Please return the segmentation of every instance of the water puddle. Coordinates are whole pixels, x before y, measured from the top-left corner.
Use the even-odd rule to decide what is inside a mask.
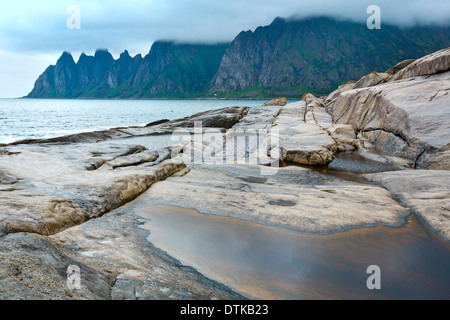
[[[358,174],[367,173],[372,173],[390,171],[395,171],[400,170],[398,166],[391,164],[373,160],[362,156],[356,150],[355,152],[343,153],[338,153],[336,157],[328,166],[328,170],[333,171],[337,171],[354,173]]]
[[[284,162],[280,166],[297,166],[311,169],[322,174],[334,176],[344,180],[368,184],[372,184],[373,183],[361,176],[362,174],[371,173],[401,170],[399,166],[370,159],[362,156],[358,151],[343,153],[338,153],[330,164],[322,166],[307,166]]]
[[[201,214],[194,210],[164,205],[152,206],[137,205],[136,209],[140,216],[148,220],[142,227],[150,231],[149,241],[186,265],[194,267],[203,274],[227,285],[250,298],[261,299],[450,299],[450,243],[443,241],[430,230],[414,215],[409,216],[407,225],[400,228],[389,228],[384,226],[351,230],[344,232],[327,235],[307,235],[245,221],[229,217]],[[365,284],[370,275],[366,273],[367,267],[375,264],[381,268],[381,290],[370,291]]]

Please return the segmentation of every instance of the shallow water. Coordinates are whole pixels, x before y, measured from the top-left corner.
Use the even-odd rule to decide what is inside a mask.
[[[297,166],[307,168],[323,174],[337,177],[349,181],[369,184],[373,183],[361,176],[362,174],[371,173],[402,170],[399,166],[393,164],[377,161],[364,157],[357,151],[352,152],[340,153],[339,152],[330,164],[322,166],[312,166],[300,165],[292,163],[283,162],[280,166]]]
[[[205,275],[227,285],[250,298],[265,299],[450,299],[450,244],[442,240],[431,231],[414,215],[410,216],[406,225],[400,228],[389,228],[384,226],[351,230],[344,232],[327,235],[307,235],[228,217],[201,214],[194,210],[164,205],[146,206],[137,202],[136,212],[148,221],[142,227],[150,231],[149,241],[186,265],[192,266]],[[370,291],[365,285],[369,275],[365,273],[369,265],[378,265],[381,269],[381,290]]]
[[[333,172],[347,172],[359,174],[364,173],[372,173],[390,171],[395,171],[400,170],[398,166],[374,160],[361,156],[356,150],[355,152],[339,153],[328,166],[328,171]]]
[[[0,143],[9,143],[24,139],[34,139],[49,138],[78,133],[128,126],[141,126],[154,121],[164,119],[172,120],[192,115],[199,112],[233,106],[260,106],[267,100],[80,100],[72,99],[68,100],[60,99],[0,99]]]

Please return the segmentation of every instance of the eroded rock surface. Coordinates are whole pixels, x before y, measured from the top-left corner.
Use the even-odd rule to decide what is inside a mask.
[[[150,152],[143,147],[115,144],[100,147],[94,144],[75,144],[56,146],[33,146],[10,147],[14,150],[20,150],[19,154],[0,156],[0,170],[7,173],[0,186],[0,204],[2,208],[0,215],[0,222],[8,232],[30,232],[47,235],[52,234],[100,216],[132,200],[157,181],[164,179],[180,169],[184,168],[184,164],[178,161],[166,160],[159,163],[155,161],[161,156],[156,152]],[[100,155],[100,151],[105,152],[111,148],[116,152]],[[136,154],[129,155],[130,151],[144,150]]]
[[[375,146],[392,156],[406,159],[412,167],[442,169],[450,169],[448,157],[450,130],[450,105],[449,101],[450,79],[450,72],[441,74],[425,77],[419,77],[407,80],[390,82],[369,88],[355,89],[343,92],[334,100],[327,105],[327,111],[333,116],[333,123],[351,125],[361,138],[367,140]]]
[[[403,217],[408,210],[392,199],[388,191],[378,186],[346,181],[318,173],[310,169],[295,167],[280,167],[276,175],[261,176],[260,166],[240,165],[224,165],[220,166],[204,165],[191,171],[182,177],[173,177],[154,185],[141,199],[156,204],[167,204],[195,209],[203,213],[224,215],[285,228],[296,231],[312,233],[323,233],[355,227],[379,224],[398,226],[404,222]]]
[[[450,171],[442,170],[405,170],[401,171],[377,173],[364,175],[369,179],[385,187],[423,218],[429,225],[448,241],[450,241]]]
[[[110,300],[198,299],[202,300],[215,299],[223,299],[228,300],[245,298],[223,285],[206,278],[191,268],[182,265],[176,260],[151,245],[147,240],[148,232],[138,227],[141,223],[138,217],[130,214],[130,210],[122,208],[102,217],[64,231],[50,237],[34,234],[16,233],[0,238],[0,299],[93,299]],[[80,267],[81,274],[80,289],[70,290],[67,285],[67,269],[70,265]]]
[[[271,100],[266,102],[263,106],[285,106],[287,102],[287,98],[285,97],[280,97],[282,98],[277,98],[271,99]]]
[[[322,165],[331,162],[334,157],[337,147],[335,142],[328,133],[313,121],[313,123],[306,121],[305,116],[307,109],[305,102],[292,103],[287,105],[281,110],[279,115],[274,122],[273,129],[278,130],[279,136],[279,143],[281,158],[285,161],[301,164],[310,165]]]
[[[438,51],[434,53],[410,62],[412,63],[404,62],[406,66],[395,74],[392,79],[394,81],[413,77],[431,75],[441,73],[450,70],[450,48],[445,48],[445,49]]]
[[[24,142],[5,146],[0,149],[0,284],[0,298],[7,299],[241,299],[245,298],[223,285],[208,279],[155,248],[147,240],[148,232],[139,227],[139,219],[122,207],[148,189],[152,185],[185,168],[185,164],[178,159],[171,158],[172,149],[170,135],[152,134],[173,130],[172,125],[161,129],[164,122],[145,128],[117,128],[104,132],[76,135],[46,140]],[[194,121],[205,119],[206,124],[223,129],[234,124],[245,115],[246,108],[228,108],[219,112],[215,111],[203,113],[179,121],[179,125],[190,127]],[[82,289],[70,290],[67,286],[67,269],[70,264],[80,267],[82,274]]]

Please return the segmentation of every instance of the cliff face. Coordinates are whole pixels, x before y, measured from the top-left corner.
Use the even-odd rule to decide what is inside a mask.
[[[51,66],[40,76],[28,97],[53,97],[142,98],[235,97],[260,98],[277,96],[298,97],[307,91],[319,95],[326,94],[342,83],[359,78],[373,71],[384,71],[399,61],[417,58],[449,46],[450,27],[424,27],[400,28],[383,24],[382,30],[368,30],[365,24],[319,17],[296,21],[276,18],[271,25],[240,33],[231,44],[198,45],[156,41],[147,55],[132,58],[126,50],[116,61],[106,50],[98,50],[93,57],[82,55],[76,64],[69,53],[65,52],[55,66]]]
[[[418,27],[405,29],[384,25],[381,30],[369,30],[365,25],[351,22],[341,22],[328,18],[313,18],[296,21],[288,21],[277,17],[270,26],[257,28],[254,32],[249,31],[240,33],[227,49],[215,78],[211,92],[220,95],[226,95],[231,92],[241,97],[273,96],[297,96],[306,92],[313,92],[317,94],[329,93],[332,89],[346,81],[357,79],[373,71],[383,71],[399,61],[409,58],[416,58],[450,45],[449,38],[450,29],[437,27]]]
[[[133,80],[131,87],[136,93],[130,96],[137,97],[171,96],[180,97],[187,97],[202,94],[210,84],[219,67],[221,59],[229,44],[207,45],[174,44],[167,42],[156,42],[152,47],[149,53],[143,60]],[[124,88],[124,95],[128,95],[126,94],[127,87]]]
[[[116,61],[107,50],[97,50],[94,56],[81,55],[79,60],[76,64],[70,53],[65,51],[54,67],[50,66],[37,80],[33,89],[27,97],[51,98],[55,97],[74,98],[143,98],[172,96],[179,97],[185,97],[194,96],[205,91],[218,69],[222,57],[229,44],[205,45],[177,44],[170,42],[155,42],[148,55],[143,58],[140,54],[132,58],[127,51],[123,52]]]

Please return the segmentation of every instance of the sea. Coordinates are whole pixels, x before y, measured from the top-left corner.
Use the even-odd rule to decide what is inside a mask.
[[[36,139],[49,138],[84,132],[108,129],[117,127],[142,126],[154,121],[164,119],[172,120],[192,115],[199,112],[233,106],[245,106],[252,107],[261,105],[268,100],[106,100],[44,99],[0,99],[0,144],[5,144],[25,139]]]

